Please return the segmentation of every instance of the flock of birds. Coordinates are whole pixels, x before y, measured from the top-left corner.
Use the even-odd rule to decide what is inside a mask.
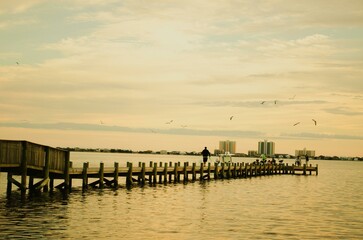
[[[313,121],[315,126],[317,126],[317,121],[314,119],[311,120]],[[297,122],[292,125],[295,126],[296,126],[300,124],[302,122]],[[296,95],[295,95],[291,97],[288,99],[291,100],[295,99]],[[260,104],[265,104],[266,102],[267,101],[264,101],[260,102]],[[235,116],[230,116],[229,120],[232,120],[234,117]],[[276,100],[273,101],[275,105],[276,105],[278,101]]]
[[[170,120],[166,122],[164,123],[168,125],[169,125],[173,123],[174,122],[173,118],[172,120]],[[292,125],[292,126],[296,126],[300,124],[302,122],[297,122]],[[317,125],[317,121],[314,119],[312,119],[313,122],[316,127]],[[180,125],[180,127],[184,128],[188,127],[188,125]],[[232,121],[234,117],[233,115],[229,117],[229,120]],[[292,97],[288,99],[291,100],[295,99],[296,95],[295,95]],[[260,102],[260,104],[265,104],[266,102],[267,101],[264,101]],[[156,133],[156,131],[152,129],[150,129],[151,132]],[[273,102],[274,104],[278,104],[276,103],[279,101],[275,100]],[[100,124],[106,124],[101,120],[100,120]]]

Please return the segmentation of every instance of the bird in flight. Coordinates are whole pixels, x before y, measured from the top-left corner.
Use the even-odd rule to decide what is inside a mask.
[[[19,62],[16,62],[17,65],[19,65]]]
[[[228,119],[232,120],[234,116],[232,116]]]
[[[277,100],[276,101],[275,99],[274,104],[277,104]]]
[[[299,122],[296,123],[292,126],[295,126],[301,123]]]
[[[266,101],[262,101],[261,104],[264,104],[265,102]]]
[[[173,120],[169,120],[171,121],[164,123],[166,124],[170,124],[174,121]]]
[[[315,126],[317,125],[317,121],[313,119],[311,120],[314,122]]]

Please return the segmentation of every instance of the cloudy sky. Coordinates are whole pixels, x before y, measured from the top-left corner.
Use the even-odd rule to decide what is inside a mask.
[[[257,142],[266,139],[276,143],[276,152],[294,154],[295,149],[314,149],[317,155],[363,156],[363,0],[310,0],[302,1],[280,0],[202,0],[198,1],[150,0],[70,0],[56,1],[34,0],[0,1],[0,139],[26,140],[53,146],[120,148],[138,150],[173,150],[200,151],[206,146],[212,150],[217,148],[219,140],[233,140],[237,142],[237,152],[257,150]]]

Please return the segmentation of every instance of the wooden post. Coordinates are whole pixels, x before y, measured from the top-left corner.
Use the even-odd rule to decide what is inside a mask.
[[[49,172],[50,164],[49,166],[50,156],[50,151],[49,147],[46,147],[45,150],[45,164],[43,172],[44,171],[43,175],[44,174],[43,178],[45,179],[49,179]],[[47,183],[43,188],[44,193],[49,191],[49,183]]]
[[[84,162],[83,164],[82,179],[82,189],[84,190],[88,188],[88,177],[87,173],[89,165],[89,163],[88,162]]]
[[[157,182],[157,163],[154,163],[153,170],[153,184],[156,184]]]
[[[175,163],[174,166],[174,183],[179,182],[179,179],[178,174],[179,176],[178,169],[178,163]]]
[[[180,177],[181,175],[178,171],[178,182],[180,182]],[[178,167],[182,166],[181,165],[181,162],[178,162]]]
[[[53,192],[54,190],[54,177],[50,176],[50,180],[49,185],[50,191]]]
[[[200,168],[200,179],[202,182],[204,175],[203,177],[204,173],[204,163],[201,163]]]
[[[13,173],[9,172],[7,174],[7,195],[10,196],[12,189],[12,174]]]
[[[233,173],[233,177],[236,178],[237,178],[237,163],[232,164],[234,165]]]
[[[318,164],[316,164],[316,175],[318,175]]]
[[[159,177],[159,182],[161,185],[162,181],[162,175],[160,172]],[[159,162],[159,166],[162,167],[163,167],[163,163],[161,162]]]
[[[114,188],[116,188],[117,189],[119,185],[118,183],[119,171],[119,164],[118,162],[114,162],[114,178],[113,176]]]
[[[221,163],[221,169],[220,173],[221,172],[220,176],[223,180],[224,176],[225,163]]]
[[[184,162],[184,166],[183,170],[184,176],[183,182],[186,183],[188,182],[188,178],[187,167],[188,163],[186,162]]]
[[[217,175],[219,174],[218,171],[218,163],[215,163],[214,175],[214,179],[216,179],[217,180],[219,176]]]
[[[293,175],[294,173],[295,175],[295,165],[293,163],[291,171]]]
[[[142,182],[141,181],[141,175],[142,175],[141,171],[139,175],[138,173],[138,183]],[[142,168],[142,163],[140,162],[138,162],[138,167],[141,168]]]
[[[306,164],[304,164],[303,167],[303,175],[306,175]]]
[[[128,167],[129,167],[126,179],[126,183],[127,187],[131,187],[133,183],[132,177],[133,171],[133,165],[130,161],[130,163],[128,163]]]
[[[227,163],[227,174],[226,175],[229,180],[231,176],[231,163]]]
[[[172,181],[172,172],[170,172],[169,175],[169,183],[173,182]],[[172,167],[173,166],[172,162],[169,162],[169,167]]]
[[[248,174],[248,167],[249,163],[246,163],[244,169],[244,177],[247,178]]]
[[[168,176],[167,171],[168,167],[168,163],[165,163],[164,166],[164,173],[163,171],[164,175],[164,184],[168,183],[167,182]]]
[[[195,181],[196,179],[196,163],[193,163],[192,166],[192,181]]]
[[[207,176],[208,180],[210,180],[211,176],[210,178],[211,168],[211,164],[212,163],[208,162]]]
[[[22,141],[22,150],[21,167],[21,193],[23,196],[26,192],[27,184],[27,151],[28,145],[26,141]]]
[[[153,175],[151,172],[149,175],[149,182],[151,185],[152,181]],[[149,163],[149,167],[153,167],[153,163],[151,160]]]
[[[69,165],[70,159],[70,152],[66,152],[65,155],[65,160],[64,177],[64,189],[66,193],[69,193],[70,189],[69,188],[70,178],[69,171],[70,163]]]
[[[72,177],[73,176],[69,175],[69,192],[71,192],[72,188]],[[69,169],[72,169],[73,167],[73,162],[71,161],[69,161]]]
[[[99,187],[101,190],[104,186],[104,163],[102,162],[100,162],[99,177]]]
[[[29,180],[28,187],[29,191],[33,192],[34,190],[34,176],[29,176]]]
[[[242,179],[243,175],[243,169],[244,163],[242,162],[239,166],[239,177],[241,177]]]

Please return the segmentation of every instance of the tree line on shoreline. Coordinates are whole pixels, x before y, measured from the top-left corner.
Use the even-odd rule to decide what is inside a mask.
[[[128,149],[110,149],[92,148],[88,148],[68,147],[58,147],[58,149],[60,149],[72,152],[89,152],[112,153],[124,153],[147,154],[156,154],[179,155],[197,155],[195,156],[201,155],[201,152],[197,152],[193,151],[193,152],[170,151],[155,151],[149,150],[139,151],[135,151]],[[350,160],[363,161],[363,157],[348,157],[330,156],[318,155],[320,156],[311,157],[309,158],[316,160]],[[273,157],[277,158],[290,159],[295,157],[293,156],[288,154],[284,155],[279,155],[277,154]],[[248,154],[240,153],[235,153],[237,154],[233,154],[233,156],[238,157],[254,157],[258,158],[260,156],[253,155],[255,156],[249,156]],[[216,156],[216,154],[212,154],[210,155]]]

